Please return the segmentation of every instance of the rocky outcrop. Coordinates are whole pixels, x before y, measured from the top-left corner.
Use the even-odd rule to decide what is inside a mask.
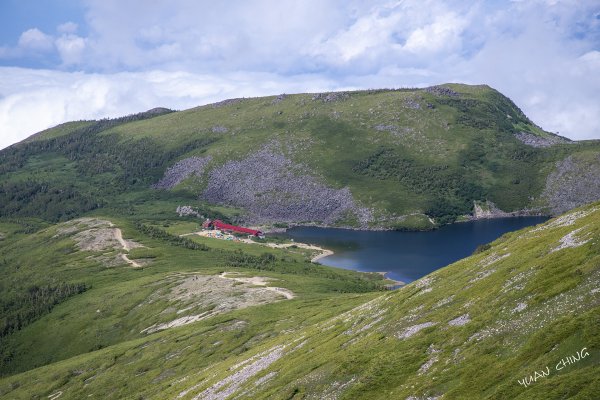
[[[211,132],[214,133],[226,133],[229,131],[227,127],[220,125],[216,125],[211,128]]]
[[[194,210],[191,206],[185,205],[183,206],[178,206],[176,210],[177,214],[180,216],[178,217],[191,216],[200,218],[204,218],[198,211]]]
[[[212,157],[208,156],[206,157],[192,157],[181,160],[166,170],[162,179],[158,182],[150,186],[155,189],[171,189],[173,188],[184,180],[192,175],[200,175],[204,170]]]
[[[474,202],[473,215],[473,219],[487,219],[496,218],[509,217],[510,213],[505,212],[499,209],[494,203],[490,201],[486,201],[485,203]]]
[[[360,225],[364,226],[372,217],[369,210],[357,206],[348,187],[337,189],[328,186],[305,166],[297,164],[275,149],[275,145],[271,143],[254,153],[239,161],[230,161],[210,171],[207,187],[200,197],[210,202],[246,209],[245,222],[258,224],[280,222],[291,223],[317,222],[328,226],[345,217],[352,216],[360,221]]]
[[[439,96],[455,97],[459,97],[459,93],[447,87],[437,85],[439,86],[433,86],[425,88],[425,91],[432,94]]]
[[[544,137],[538,136],[534,134],[526,132],[518,132],[515,136],[518,140],[527,145],[538,148],[543,148],[552,146],[558,144],[563,144],[574,143],[567,139],[560,136],[550,136]]]
[[[349,99],[351,95],[347,92],[332,92],[330,93],[318,93],[313,95],[312,98],[313,101],[318,100],[320,100],[325,103],[334,102]]]
[[[600,199],[600,155],[596,154],[584,155],[570,156],[556,164],[556,169],[547,177],[546,184],[542,197],[546,200],[552,213],[556,215],[588,203],[596,201]]]
[[[273,105],[278,104],[284,100],[286,97],[287,99],[287,94],[283,93],[285,94],[281,94],[277,96],[276,97],[276,98],[272,100],[272,103]]]
[[[210,107],[215,108],[220,108],[226,106],[232,105],[240,102],[245,99],[243,98],[231,98],[233,99],[228,99],[220,101],[215,103],[209,104]]]
[[[468,217],[469,220],[491,219],[498,218],[514,217],[543,215],[539,209],[524,209],[510,212],[506,212],[500,209],[491,201],[488,200],[484,203],[475,201],[473,209],[473,215]]]

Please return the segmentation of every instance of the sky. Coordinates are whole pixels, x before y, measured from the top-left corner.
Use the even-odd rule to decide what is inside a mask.
[[[423,0],[239,0],[217,1],[193,0],[0,0],[0,149],[21,140],[34,133],[66,121],[121,116],[158,107],[184,109],[229,98],[307,92],[379,88],[423,87],[450,82],[490,85],[512,99],[535,123],[548,130],[576,140],[600,138],[600,0],[493,0],[481,1]]]

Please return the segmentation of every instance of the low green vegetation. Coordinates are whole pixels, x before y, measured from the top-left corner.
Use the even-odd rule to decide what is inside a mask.
[[[416,223],[410,215],[423,214],[432,218],[436,226],[454,221],[472,212],[474,202],[489,200],[505,212],[531,208],[536,212],[548,212],[551,196],[542,196],[548,175],[556,168],[556,163],[571,155],[599,153],[600,147],[597,141],[570,143],[535,126],[512,101],[488,86],[451,85],[438,86],[430,90],[418,89],[363,91],[323,95],[307,94],[235,100],[179,112],[149,112],[112,120],[77,122],[58,126],[0,152],[0,217],[40,217],[47,221],[63,221],[96,212],[166,221],[179,205],[191,205],[203,216],[237,222],[247,217],[244,206],[231,201],[213,205],[199,200],[210,179],[210,172],[230,161],[241,160],[267,147],[274,149],[323,184],[335,189],[348,188],[357,206],[370,209],[371,217],[365,222],[352,213],[345,213],[329,224],[341,226],[410,229],[431,229],[430,223]],[[152,190],[151,185],[157,183],[169,167],[188,157],[201,157],[209,160],[205,170],[186,177],[170,190]],[[522,132],[557,142],[547,147],[534,147],[523,143],[516,138]],[[277,203],[276,194],[266,191],[254,200]],[[293,206],[287,216],[294,222]],[[258,174],[275,174],[267,169]],[[320,196],[318,191],[305,196]]]
[[[99,252],[64,250],[76,246],[84,228],[98,223],[60,224],[30,234],[17,233],[17,225],[1,224],[6,236],[0,244],[7,261],[1,268],[7,282],[21,282],[45,270],[45,279],[85,282],[87,290],[65,298],[30,324],[5,336],[2,342],[3,361],[0,394],[7,398],[84,398],[90,395],[106,398],[210,398],[210,392],[219,398],[308,398],[329,396],[352,399],[415,398],[542,399],[591,399],[596,392],[600,353],[599,270],[600,202],[533,227],[510,233],[479,249],[473,255],[395,291],[379,292],[377,276],[319,266],[292,252],[247,244],[254,254],[246,254],[225,240],[201,238],[218,246],[199,252],[172,243],[167,236],[145,233],[127,220],[112,219],[123,230],[125,239],[143,244],[138,256],[151,255],[152,262],[139,269],[102,263]],[[258,281],[242,282],[255,277],[271,278],[270,285],[292,291],[294,298],[277,297],[247,304],[249,294],[262,290]],[[182,317],[209,313],[211,317],[189,324],[160,328]],[[222,304],[239,301],[238,307],[220,312]],[[27,260],[17,248],[32,252]],[[45,262],[34,262],[43,252]],[[215,304],[204,302],[213,295]],[[194,298],[194,289],[204,294]],[[36,249],[45,242],[45,251]]]
[[[3,238],[0,242],[0,270],[2,276],[0,296],[2,339],[0,350],[0,374],[5,375],[27,370],[139,337],[144,329],[174,317],[164,310],[179,304],[183,309],[183,299],[168,307],[170,288],[179,284],[190,274],[214,276],[223,271],[229,271],[271,277],[277,284],[308,300],[327,299],[340,293],[380,292],[386,282],[380,276],[328,268],[308,262],[306,253],[276,249],[215,239],[181,237],[156,226],[114,217],[108,218],[121,229],[125,238],[136,243],[128,252],[111,236],[114,228],[94,222],[107,219],[103,217],[52,225],[38,225],[32,220],[0,223]],[[119,255],[126,254],[129,259],[141,263],[142,268],[132,268]],[[83,246],[95,246],[96,250],[79,250]],[[193,315],[194,308],[178,316]]]
[[[600,202],[581,207],[538,226],[511,233],[478,248],[468,257],[394,291],[386,290],[387,281],[381,275],[327,267],[311,262],[315,249],[297,245],[281,248],[282,238],[230,241],[192,235],[206,218],[259,225],[263,221],[236,202],[209,203],[203,195],[214,171],[245,176],[248,157],[259,154],[259,164],[279,166],[281,172],[260,168],[239,185],[239,196],[279,216],[276,206],[298,195],[308,204],[337,205],[319,201],[325,196],[349,206],[325,224],[350,227],[425,230],[466,218],[475,203],[490,211],[549,210],[549,199],[560,199],[560,206],[576,207],[569,184],[584,174],[592,189],[600,146],[597,141],[570,143],[535,126],[510,100],[489,87],[450,84],[427,89],[383,90],[238,99],[179,112],[161,109],[113,120],[73,122],[52,128],[0,153],[0,398],[61,400],[86,398],[277,399],[592,399],[599,392],[600,340]],[[204,168],[158,190],[151,188],[182,160],[191,160]],[[261,189],[262,180],[306,188],[279,196],[272,188]],[[283,217],[268,223],[278,228],[316,222]],[[523,132],[545,142],[546,147],[533,147],[517,138]],[[586,186],[586,202],[598,199]],[[556,187],[546,184],[550,175]]]
[[[2,290],[5,294],[0,305],[0,309],[2,317],[0,321],[0,337],[6,336],[21,329],[32,322],[51,311],[54,306],[65,300],[69,297],[83,292],[87,289],[85,284],[62,284],[55,286],[44,286],[40,287],[35,285],[24,288],[9,288],[2,286]],[[12,296],[6,294],[13,292]]]

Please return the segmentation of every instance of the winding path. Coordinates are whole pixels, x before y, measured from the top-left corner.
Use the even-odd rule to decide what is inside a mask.
[[[115,229],[113,230],[115,239],[119,242],[122,247],[124,251],[128,252],[131,248],[131,247],[128,242],[123,239],[122,233],[121,229],[117,228],[113,228]],[[140,268],[143,266],[142,265],[133,260],[129,259],[127,255],[125,253],[121,253],[120,256],[124,261],[132,266],[132,267],[136,268]]]

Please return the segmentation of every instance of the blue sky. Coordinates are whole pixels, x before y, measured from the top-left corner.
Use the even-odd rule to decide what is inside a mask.
[[[419,87],[448,82],[487,83],[512,98],[540,127],[575,139],[600,138],[600,0],[447,1],[417,0],[345,0],[232,0],[220,2],[200,0],[149,1],[143,0],[0,0],[0,149],[38,131],[68,120],[114,117],[161,106],[182,109],[226,98],[300,92],[390,87]]]

